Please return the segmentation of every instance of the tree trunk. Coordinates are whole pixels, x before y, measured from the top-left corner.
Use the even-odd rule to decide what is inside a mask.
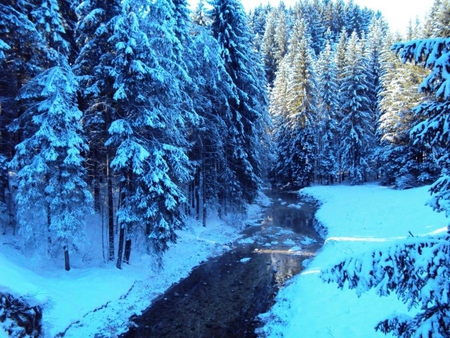
[[[108,239],[109,247],[109,255],[108,257],[109,261],[114,261],[114,221],[113,198],[113,192],[111,172],[110,168],[109,159],[110,155],[108,150],[106,171],[107,169],[107,186],[108,202],[107,200],[108,206],[108,229],[109,235]]]
[[[206,227],[207,208],[206,183],[206,159],[204,142],[202,142],[202,166],[201,179],[202,199],[202,223],[203,227]]]
[[[120,228],[119,237],[118,254],[116,266],[118,269],[122,269],[122,261],[124,245],[125,235],[125,231],[124,227],[122,227]]]
[[[64,246],[64,255],[65,265],[65,269],[66,271],[70,271],[71,267],[70,269],[70,265],[69,252],[67,246]]]
[[[131,239],[127,239],[125,242],[124,260],[124,263],[129,264],[130,264],[131,247],[132,241]]]
[[[93,184],[94,204],[94,209],[96,212],[100,212],[101,206],[100,185],[100,180],[99,165],[97,160],[98,156],[98,154],[96,150],[94,150],[94,161],[93,159],[94,165],[94,169],[93,167],[94,175]]]

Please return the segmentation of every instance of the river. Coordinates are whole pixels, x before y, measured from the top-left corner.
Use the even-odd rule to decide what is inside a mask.
[[[170,288],[162,295],[152,302],[151,306],[140,316],[131,319],[137,325],[122,337],[200,337],[204,338],[221,337],[257,337],[254,330],[262,324],[257,319],[257,315],[268,311],[273,304],[275,295],[287,280],[302,270],[304,261],[314,256],[324,243],[313,227],[313,221],[316,208],[312,203],[300,200],[295,193],[267,191],[267,195],[273,199],[273,204],[266,209],[263,220],[248,226],[244,231],[244,236],[233,244],[232,249],[219,257],[211,259],[195,268],[189,276]]]

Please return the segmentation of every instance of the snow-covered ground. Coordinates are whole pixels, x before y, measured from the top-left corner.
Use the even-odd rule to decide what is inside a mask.
[[[386,247],[409,236],[426,236],[446,232],[448,221],[443,214],[435,213],[426,203],[429,198],[428,187],[399,191],[373,184],[361,186],[321,186],[306,188],[302,192],[313,196],[323,203],[316,215],[317,219],[328,229],[325,245],[319,254],[309,264],[303,273],[293,278],[289,284],[279,292],[276,303],[270,312],[261,316],[267,323],[261,331],[266,337],[309,337],[313,338],[386,337],[383,333],[374,331],[375,325],[395,312],[402,313],[407,311],[406,306],[393,295],[386,297],[380,297],[372,290],[358,298],[354,290],[339,290],[336,284],[326,284],[322,282],[319,275],[320,271],[349,257],[378,248]]]
[[[68,272],[63,270],[62,263],[58,267],[48,263],[30,260],[14,247],[15,238],[11,236],[0,236],[0,292],[8,292],[18,296],[26,296],[31,303],[42,305],[45,337],[55,337],[58,333],[65,332],[65,337],[94,337],[95,335],[105,337],[115,337],[127,329],[129,316],[139,314],[148,307],[152,299],[161,294],[174,283],[187,276],[192,268],[214,255],[218,255],[229,249],[232,241],[238,238],[245,223],[260,217],[261,207],[255,205],[249,207],[247,219],[231,218],[225,221],[217,219],[209,219],[206,229],[197,222],[188,223],[187,229],[179,232],[179,241],[163,256],[164,269],[155,268],[154,263],[148,256],[133,259],[130,265],[124,265],[123,270],[119,270],[112,264],[96,263],[92,255],[85,255],[94,261],[72,265],[72,270]],[[270,201],[262,195],[258,204],[263,205]],[[0,324],[0,338],[8,336]]]
[[[425,204],[429,197],[428,187],[398,191],[372,184],[361,186],[320,186],[304,189],[303,192],[313,196],[323,203],[317,214],[317,219],[329,230],[323,250],[309,264],[305,272],[295,278],[279,292],[276,304],[270,312],[261,316],[268,321],[263,330],[267,337],[309,337],[314,338],[385,337],[373,329],[378,322],[394,312],[404,312],[407,308],[394,296],[380,298],[371,291],[358,298],[354,290],[339,290],[335,284],[325,284],[320,280],[319,271],[348,257],[380,247],[385,247],[412,234],[418,236],[446,232],[447,220],[444,215],[435,213]],[[97,334],[113,337],[126,329],[129,317],[144,310],[152,300],[180,279],[188,275],[192,268],[213,255],[217,255],[228,249],[231,242],[238,238],[243,220],[234,219],[226,222],[211,219],[206,229],[194,222],[188,225],[187,229],[179,232],[180,239],[164,256],[164,269],[159,271],[148,257],[136,258],[121,271],[110,265],[87,262],[75,264],[70,272],[65,272],[62,267],[33,261],[21,254],[13,245],[14,238],[10,236],[0,236],[0,291],[8,291],[16,295],[26,295],[31,301],[43,305],[46,337],[52,337],[61,332],[65,332],[67,337],[92,337]],[[261,210],[256,206],[250,209],[250,217],[256,218]],[[0,327],[0,338],[7,335]]]

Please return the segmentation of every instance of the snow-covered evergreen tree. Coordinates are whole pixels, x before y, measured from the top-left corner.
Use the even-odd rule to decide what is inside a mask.
[[[375,329],[384,333],[389,333],[397,337],[416,337],[420,338],[431,337],[446,338],[450,329],[450,311],[448,300],[450,285],[448,277],[449,271],[450,238],[448,236],[435,238],[426,237],[409,239],[404,243],[400,243],[388,249],[379,250],[350,258],[321,273],[322,279],[327,282],[336,282],[340,288],[347,287],[356,291],[360,295],[370,289],[374,289],[381,296],[386,296],[394,292],[408,307],[417,311],[415,315],[395,314],[377,324]]]
[[[278,127],[277,136],[280,148],[278,154],[274,174],[281,184],[285,185],[290,183],[295,186],[307,186],[312,182],[314,174],[317,137],[315,126],[317,122],[317,85],[313,66],[312,51],[309,44],[309,39],[304,20],[298,20],[294,26],[290,49],[285,58],[283,67],[289,67],[280,70],[279,74],[280,78],[276,80],[273,95],[277,95],[271,103],[271,111],[276,113]]]
[[[236,88],[237,97],[231,97],[228,102],[230,109],[226,121],[228,132],[226,145],[227,149],[226,153],[228,165],[232,170],[233,175],[228,182],[233,188],[224,196],[224,200],[230,200],[232,205],[239,206],[242,201],[251,202],[255,197],[260,184],[263,163],[261,162],[263,154],[260,142],[261,134],[265,132],[266,114],[266,83],[262,66],[257,56],[251,48],[252,40],[247,24],[247,20],[243,7],[239,0],[214,0],[211,11],[212,23],[211,28],[214,36],[217,40],[221,49],[221,55],[225,63],[225,68]]]
[[[36,29],[43,35],[45,40],[48,41],[50,47],[55,50],[64,55],[69,55],[71,47],[70,43],[66,40],[67,34],[64,24],[59,4],[57,0],[43,0],[38,3],[31,13],[36,24]]]
[[[186,200],[179,185],[190,178],[190,166],[186,152],[185,126],[188,121],[180,108],[184,106],[180,72],[186,72],[178,62],[180,56],[175,53],[182,50],[176,46],[181,42],[176,37],[172,3],[162,0],[158,0],[151,5],[151,11],[147,12],[145,7],[135,2],[122,2],[122,11],[115,21],[113,34],[108,41],[117,48],[112,63],[113,67],[110,73],[114,80],[113,87],[115,91],[113,98],[117,104],[118,118],[112,122],[109,131],[111,136],[107,143],[113,145],[116,150],[111,166],[119,177],[120,196],[117,214],[120,229],[119,248],[117,267],[121,268],[123,244],[125,244],[125,262],[129,261],[132,239],[141,241],[144,237],[149,249],[158,258],[176,238],[175,229],[181,228],[180,204]],[[143,26],[148,32],[142,31]]]
[[[84,160],[82,154],[87,151],[87,143],[82,135],[81,124],[82,114],[76,103],[77,85],[73,72],[62,55],[59,64],[43,72],[31,80],[21,91],[19,97],[27,109],[15,122],[12,127],[16,131],[20,128],[23,134],[23,141],[16,146],[16,153],[10,165],[17,171],[16,180],[17,187],[16,199],[18,210],[19,230],[25,240],[39,248],[51,250],[56,246],[64,251],[66,270],[70,270],[69,253],[80,245],[84,239],[85,218],[90,210],[92,198],[85,180]]]
[[[114,149],[110,146],[105,146],[105,142],[109,136],[108,130],[113,120],[117,119],[117,106],[113,98],[114,93],[113,84],[113,79],[110,73],[114,49],[108,41],[113,31],[114,23],[121,10],[120,1],[105,1],[88,0],[80,3],[76,9],[78,20],[76,31],[76,41],[80,50],[74,65],[74,71],[80,80],[80,108],[84,111],[86,132],[89,134],[90,150],[87,161],[91,187],[93,194],[95,211],[100,212],[103,199],[106,203],[108,231],[108,250],[107,259],[112,262],[115,257],[115,210],[113,198],[114,180],[110,165]],[[106,193],[102,193],[101,181],[106,182]]]
[[[337,69],[335,60],[335,56],[328,41],[327,42],[325,48],[320,55],[317,64],[318,88],[319,126],[319,144],[317,164],[317,174],[321,182],[327,184],[333,183],[338,178],[338,151],[337,147],[339,138],[337,124],[338,120],[339,94],[339,86],[337,80]]]
[[[449,23],[450,25],[450,1],[446,0],[434,0],[434,1],[424,25],[424,33],[425,37],[430,38],[434,38],[446,36],[450,35]]]
[[[277,156],[270,175],[273,183],[278,183],[283,185],[287,184],[294,187],[294,178],[291,171],[289,158],[291,139],[293,136],[292,129],[288,122],[289,120],[288,87],[288,63],[286,58],[283,59],[277,72],[273,87],[270,93],[270,104],[269,109],[273,122],[273,127],[272,137],[276,145],[276,150]],[[284,159],[281,161],[278,159]]]
[[[288,83],[288,92],[289,116],[290,124],[294,130],[294,137],[291,147],[291,157],[292,174],[296,182],[302,186],[307,186],[312,182],[314,175],[315,163],[315,159],[317,148],[317,143],[316,124],[318,120],[317,113],[317,87],[315,71],[313,65],[312,50],[310,46],[310,38],[307,33],[305,23],[300,20],[294,24],[292,39],[298,40],[296,44],[291,43],[291,48],[286,57],[291,61]]]
[[[276,26],[277,14],[275,10],[272,10],[267,17],[266,25],[264,35],[262,39],[261,50],[262,57],[265,69],[266,75],[267,80],[269,84],[273,83],[277,69],[277,49],[275,37],[276,37]]]
[[[420,85],[419,89],[425,93],[433,94],[436,96],[429,98],[414,108],[414,113],[425,117],[425,120],[418,123],[411,131],[411,135],[417,143],[421,144],[428,143],[432,149],[432,155],[441,170],[440,178],[431,186],[432,198],[431,205],[435,210],[450,213],[450,205],[448,204],[450,199],[450,193],[448,187],[450,180],[448,175],[450,167],[450,161],[448,153],[448,119],[447,112],[450,95],[450,86],[448,82],[448,71],[450,51],[448,46],[450,42],[448,38],[433,38],[435,39],[414,40],[407,43],[401,43],[394,45],[397,51],[401,50],[401,57],[404,62],[412,60],[416,62],[424,62],[425,66],[432,70]]]
[[[374,134],[372,105],[369,95],[369,84],[367,76],[368,65],[366,60],[363,55],[363,47],[362,43],[358,38],[356,32],[353,32],[348,41],[347,52],[344,70],[344,75],[340,86],[341,96],[341,109],[342,119],[339,126],[340,129],[341,141],[340,145],[343,168],[348,174],[352,184],[361,184],[366,180],[366,176],[370,170],[370,163],[369,163],[373,142]]]
[[[21,87],[31,79],[45,69],[44,63],[53,62],[57,59],[56,51],[48,47],[48,43],[37,29],[32,19],[31,11],[34,7],[23,1],[14,2],[1,2],[0,7],[0,124],[0,153],[9,163],[14,153],[14,148],[19,140],[18,135],[13,133],[8,127],[14,119],[21,115],[22,110],[16,98]],[[3,192],[1,199],[6,198],[3,202],[8,208],[8,214],[13,217],[7,222],[14,226],[15,211],[12,207],[13,203],[8,172],[6,171],[0,175]],[[3,170],[7,170],[6,166],[2,166]]]
[[[227,188],[227,179],[230,175],[231,170],[226,160],[226,133],[222,132],[227,128],[225,121],[230,109],[228,102],[229,98],[237,96],[235,87],[229,75],[225,69],[224,61],[220,55],[220,47],[206,27],[194,26],[193,31],[194,41],[193,49],[196,53],[196,66],[191,75],[198,86],[194,99],[194,106],[201,119],[199,124],[192,135],[193,139],[193,146],[190,152],[190,158],[196,165],[195,184],[190,193],[194,195],[193,199],[198,202],[189,204],[195,208],[195,213],[200,216],[204,225],[206,225],[207,212],[211,211],[215,212],[220,209],[220,197],[225,195]]]
[[[279,64],[280,66],[281,61],[286,54],[288,50],[289,34],[289,29],[286,14],[286,9],[280,3],[280,7],[277,10],[277,19],[276,23],[275,38],[274,36],[276,46],[275,55],[276,64],[278,70]]]
[[[381,80],[383,89],[380,93],[380,110],[381,114],[379,119],[378,132],[382,146],[379,153],[381,165],[381,172],[382,184],[393,185],[397,188],[409,188],[420,184],[431,183],[436,177],[438,170],[430,154],[432,149],[426,144],[414,144],[410,136],[410,132],[414,125],[423,120],[423,116],[414,113],[412,108],[420,103],[424,96],[418,90],[421,81],[429,72],[418,65],[402,64],[398,58],[390,49],[393,39],[389,37],[385,44],[385,50],[382,54],[382,63],[383,73]]]
[[[306,22],[308,34],[310,37],[310,41],[311,47],[315,55],[318,55],[325,45],[325,33],[327,29],[324,22],[323,9],[322,3],[318,0],[314,0],[308,7],[304,17]]]
[[[382,60],[381,56],[383,49],[383,42],[388,32],[387,25],[382,18],[374,18],[369,27],[369,31],[365,42],[364,51],[364,56],[367,61],[367,69],[368,91],[367,96],[370,101],[370,109],[372,113],[371,132],[374,136],[372,146],[373,148],[370,161],[372,162],[373,169],[377,174],[377,178],[380,165],[380,161],[378,155],[380,148],[380,139],[376,133],[377,125],[380,115],[380,100],[379,95],[382,89],[381,82],[382,69],[381,64]]]

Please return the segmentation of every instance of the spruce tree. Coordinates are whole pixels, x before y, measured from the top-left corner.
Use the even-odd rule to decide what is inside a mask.
[[[288,184],[296,187],[309,185],[313,180],[315,165],[315,157],[317,145],[317,137],[315,127],[317,120],[317,87],[310,46],[304,20],[298,20],[294,26],[289,52],[285,58],[283,68],[277,75],[271,103],[271,111],[276,113],[277,136],[279,149],[274,175],[284,185]]]
[[[382,184],[394,186],[399,189],[408,188],[421,184],[430,183],[436,178],[437,168],[432,159],[430,147],[426,144],[418,144],[413,142],[410,133],[415,124],[421,121],[424,117],[414,113],[413,108],[421,102],[424,96],[418,89],[421,81],[427,74],[427,70],[413,64],[403,64],[390,49],[393,40],[391,36],[385,43],[384,51],[381,56],[383,73],[381,79],[382,89],[380,93],[380,117],[378,123],[378,133],[382,146],[379,153],[381,165],[381,174]]]
[[[266,103],[266,96],[265,91],[266,83],[260,61],[251,48],[252,39],[247,24],[247,19],[241,3],[237,0],[215,0],[211,11],[212,23],[211,28],[214,36],[217,40],[221,49],[221,55],[225,64],[225,69],[231,78],[236,89],[237,97],[231,97],[228,101],[230,108],[230,113],[226,118],[228,132],[226,146],[226,153],[228,165],[232,170],[234,177],[230,177],[230,190],[223,198],[230,201],[235,206],[239,205],[240,201],[251,202],[253,201],[259,188],[262,171],[262,151],[259,141],[265,127]]]
[[[12,125],[13,130],[22,129],[23,139],[16,147],[16,153],[10,165],[17,171],[17,191],[16,195],[20,232],[27,242],[50,251],[57,245],[64,251],[65,270],[70,270],[69,253],[80,245],[84,240],[85,217],[90,210],[92,198],[87,186],[82,154],[87,151],[87,144],[82,135],[81,126],[82,112],[78,109],[76,100],[77,84],[73,73],[65,58],[60,56],[60,64],[48,69],[31,80],[21,91],[19,97],[26,110]]]
[[[371,120],[371,128],[370,132],[374,135],[372,146],[372,152],[370,161],[372,162],[373,169],[375,172],[378,179],[379,174],[380,160],[378,156],[379,150],[381,149],[380,140],[376,133],[377,125],[380,115],[380,102],[379,95],[382,89],[381,85],[382,65],[381,67],[382,57],[381,57],[384,40],[388,32],[386,23],[381,19],[373,19],[369,28],[364,48],[364,57],[367,61],[367,69],[368,91],[367,95],[370,102],[370,109],[372,113]]]
[[[109,136],[108,131],[112,122],[118,117],[117,105],[113,98],[114,93],[113,82],[111,71],[113,67],[112,62],[115,48],[110,44],[109,39],[113,32],[115,21],[121,10],[120,1],[105,1],[89,0],[80,3],[76,10],[79,19],[76,28],[76,40],[80,51],[74,65],[74,71],[80,81],[80,107],[85,113],[85,129],[89,133],[90,151],[87,162],[90,181],[93,193],[95,211],[101,212],[102,200],[105,200],[107,216],[108,232],[108,250],[107,259],[112,262],[115,257],[115,212],[113,192],[115,188],[115,181],[110,165],[114,151],[112,145],[105,146],[105,142]],[[101,182],[106,182],[106,193],[103,186]]]
[[[450,22],[450,2],[447,0],[434,0],[434,1],[424,25],[424,33],[425,37],[431,38],[435,38],[444,36],[448,36],[450,32],[449,26]]]
[[[122,11],[115,20],[114,31],[108,42],[117,48],[112,63],[111,74],[114,80],[114,100],[117,104],[118,118],[112,122],[109,131],[111,136],[106,144],[114,145],[115,151],[111,166],[119,178],[119,207],[117,212],[120,231],[117,267],[121,269],[122,261],[129,262],[132,240],[143,242],[160,264],[161,253],[168,249],[169,243],[176,240],[175,230],[180,228],[182,224],[180,205],[186,201],[179,184],[186,183],[190,178],[190,166],[187,155],[185,129],[189,122],[181,110],[184,106],[181,79],[185,72],[183,65],[178,63],[181,49],[176,47],[180,42],[175,33],[174,9],[169,1],[159,0],[152,4],[152,9],[148,14],[143,7],[130,2],[122,2]]]
[[[44,70],[48,66],[43,63],[54,62],[57,58],[57,54],[54,49],[48,48],[48,43],[37,29],[35,23],[32,19],[31,11],[34,7],[22,1],[0,3],[0,126],[0,154],[6,162],[10,161],[15,152],[14,147],[20,140],[20,135],[8,128],[12,121],[20,116],[22,111],[19,103],[16,99],[20,89],[32,78]],[[3,165],[0,169],[0,184],[2,191],[0,195],[0,201],[7,209],[5,214],[8,224],[12,226],[13,233],[15,229],[15,214],[10,178],[7,167]]]
[[[262,39],[261,50],[262,58],[265,69],[267,81],[269,84],[273,83],[277,69],[277,52],[276,39],[276,21],[277,19],[275,10],[272,10],[267,17],[266,25],[264,35]]]
[[[275,38],[274,36],[276,47],[275,54],[275,58],[277,70],[281,62],[281,61],[286,54],[288,50],[288,45],[289,39],[288,34],[289,34],[286,11],[284,7],[281,4],[277,11],[277,19],[276,23]]]
[[[373,115],[372,106],[369,95],[369,84],[366,72],[368,68],[367,61],[363,55],[363,48],[362,43],[358,38],[356,32],[353,32],[348,41],[347,52],[344,69],[343,79],[340,86],[341,96],[341,109],[342,119],[340,122],[340,127],[341,141],[340,146],[343,165],[343,169],[347,171],[352,184],[360,184],[366,181],[367,175],[370,170],[370,165],[369,161],[373,142]]]
[[[294,25],[292,39],[296,39],[297,43],[291,43],[291,48],[287,56],[291,61],[288,86],[288,90],[289,118],[294,130],[294,138],[291,145],[292,170],[292,174],[300,186],[308,186],[312,181],[314,176],[315,162],[317,143],[315,126],[317,122],[317,86],[312,56],[313,51],[310,46],[310,38],[307,33],[304,21],[297,21]]]
[[[227,179],[230,175],[231,169],[228,165],[226,158],[226,149],[227,135],[223,131],[227,128],[226,119],[230,112],[228,101],[230,97],[237,97],[234,85],[229,75],[226,71],[224,61],[220,55],[220,47],[207,27],[195,26],[193,28],[195,58],[197,62],[192,74],[194,82],[198,84],[198,90],[194,97],[194,105],[200,118],[200,122],[192,135],[193,146],[190,150],[190,160],[196,164],[194,177],[197,182],[190,192],[197,203],[190,203],[190,207],[194,210],[197,217],[201,217],[202,222],[205,227],[208,212],[215,212],[221,209],[221,196],[225,196],[227,189]]]
[[[319,117],[320,121],[319,128],[319,144],[317,166],[317,173],[320,179],[321,183],[330,184],[334,182],[338,176],[338,154],[337,147],[339,138],[337,126],[339,101],[339,86],[337,80],[337,70],[335,58],[329,42],[327,42],[325,48],[320,55],[317,64],[318,88],[318,97]]]
[[[290,141],[293,136],[292,129],[289,123],[289,115],[290,117],[288,98],[288,76],[289,78],[287,58],[284,58],[281,63],[274,82],[274,85],[270,92],[270,103],[269,110],[273,123],[273,128],[272,137],[276,146],[276,159],[270,175],[273,183],[277,183],[283,185],[294,186],[294,177],[293,177],[290,165]]]

